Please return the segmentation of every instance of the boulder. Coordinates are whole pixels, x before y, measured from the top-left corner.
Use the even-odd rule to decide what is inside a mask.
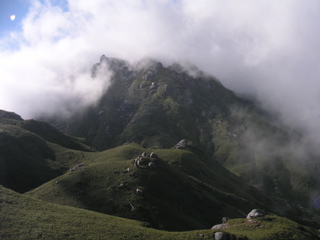
[[[86,164],[82,163],[78,164],[74,167],[69,169],[71,170],[69,171],[74,171],[78,169],[82,169],[81,170],[85,169]]]
[[[214,225],[211,229],[224,229],[228,227],[228,225],[226,224],[216,224],[218,225]]]
[[[150,89],[156,89],[157,88],[157,84],[154,82],[153,81],[150,87]]]
[[[141,157],[147,157],[147,156],[146,152],[142,152],[144,153],[141,153]]]
[[[150,158],[158,158],[158,155],[156,153],[152,152],[150,155]]]
[[[187,145],[188,141],[189,140],[183,139],[180,141],[179,142],[179,143],[174,146],[178,149],[185,149]]]
[[[138,159],[137,164],[139,166],[148,166],[148,165],[150,161],[150,159],[145,157],[139,157],[139,161]]]
[[[136,192],[137,196],[141,196],[142,197],[144,193],[145,192],[141,189],[136,189]]]
[[[157,169],[159,167],[153,162],[149,162],[148,165],[149,168],[153,169]]]
[[[215,232],[214,234],[215,240],[227,240],[227,234],[224,232]]]
[[[229,219],[229,217],[223,217],[222,219],[222,223],[226,223]]]
[[[253,209],[247,216],[247,219],[253,219],[251,218],[261,217],[265,215],[265,214],[266,213],[261,210],[257,209]]]

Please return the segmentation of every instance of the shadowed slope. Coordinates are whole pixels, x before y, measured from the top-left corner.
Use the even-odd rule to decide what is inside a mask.
[[[34,188],[60,175],[68,169],[75,159],[81,158],[85,153],[71,149],[74,148],[85,152],[91,149],[75,139],[67,136],[58,131],[48,124],[39,122],[32,120],[24,120],[17,114],[0,111],[0,184],[10,188],[19,192],[24,192]],[[71,148],[67,149],[61,146],[66,146]]]

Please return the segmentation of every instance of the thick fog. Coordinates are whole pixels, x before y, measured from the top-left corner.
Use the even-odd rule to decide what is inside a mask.
[[[319,131],[320,110],[318,103],[320,99],[320,50],[320,29],[318,25],[320,21],[320,2],[316,0],[281,0],[277,1],[261,0],[245,0],[241,1],[227,0],[156,0],[152,1],[136,0],[69,0],[66,4],[60,5],[64,1],[31,1],[29,13],[22,23],[22,32],[12,32],[0,40],[0,109],[16,112],[26,119],[42,114],[66,114],[95,102],[108,86],[107,77],[91,79],[90,67],[97,62],[102,54],[134,61],[147,57],[157,59],[166,64],[179,61],[188,62],[215,76],[227,87],[237,92],[255,96],[262,106],[279,114],[284,121],[292,126],[303,128],[314,139],[318,138]]]

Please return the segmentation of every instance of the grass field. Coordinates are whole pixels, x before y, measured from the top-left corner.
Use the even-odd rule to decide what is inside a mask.
[[[44,239],[90,239],[94,240],[99,239],[214,239],[214,232],[219,231],[207,229],[182,232],[174,232],[162,231],[145,227],[143,222],[131,220],[71,207],[53,204],[22,195],[0,186],[0,239],[5,240]],[[271,214],[257,219],[255,223],[249,223],[244,219],[233,219],[228,221],[229,227],[223,230],[230,234],[230,239],[240,240],[241,239],[264,240],[302,240],[319,239],[315,231],[302,226],[287,219]]]

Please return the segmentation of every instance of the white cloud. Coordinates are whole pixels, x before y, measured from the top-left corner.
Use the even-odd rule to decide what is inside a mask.
[[[217,77],[228,87],[239,92],[256,94],[264,106],[281,113],[286,121],[295,126],[303,126],[310,132],[315,133],[320,114],[317,103],[320,99],[319,86],[320,62],[319,44],[320,29],[318,28],[320,3],[318,0],[303,1],[299,0],[260,1],[250,0],[237,1],[231,0],[158,0],[154,1],[134,0],[69,0],[67,9],[46,2],[34,1],[29,13],[23,24],[23,32],[12,34],[10,38],[19,45],[18,50],[0,49],[0,78],[1,83],[0,94],[0,108],[20,113],[25,117],[32,117],[37,111],[44,112],[50,105],[52,110],[63,109],[63,103],[79,96],[88,96],[88,101],[84,101],[80,106],[92,103],[95,99],[89,96],[98,96],[107,83],[98,79],[93,85],[88,72],[92,64],[96,62],[102,54],[127,59],[132,61],[147,57],[156,58],[166,63],[177,61],[188,61],[195,64],[200,68]],[[2,42],[0,46],[5,46],[6,42]]]

